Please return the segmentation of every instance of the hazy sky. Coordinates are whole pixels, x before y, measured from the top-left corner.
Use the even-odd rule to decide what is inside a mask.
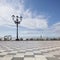
[[[19,24],[19,36],[28,37],[40,37],[42,35],[43,36],[54,37],[52,36],[59,37],[60,35],[60,0],[0,0],[0,36],[9,35],[16,36],[16,26],[13,21],[11,16],[14,14],[15,16],[18,15],[18,16],[22,15],[23,17],[21,24]]]

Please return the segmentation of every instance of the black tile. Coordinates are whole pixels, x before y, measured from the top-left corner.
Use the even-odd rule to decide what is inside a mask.
[[[60,59],[52,57],[47,57],[47,60],[60,60]]]
[[[24,60],[24,58],[22,57],[13,57],[12,60]]]

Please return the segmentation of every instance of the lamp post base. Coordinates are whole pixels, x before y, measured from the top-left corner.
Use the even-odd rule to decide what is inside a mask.
[[[16,41],[19,41],[19,39],[16,39]]]

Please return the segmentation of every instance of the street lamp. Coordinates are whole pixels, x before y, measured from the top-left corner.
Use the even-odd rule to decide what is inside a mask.
[[[12,15],[12,19],[16,25],[17,29],[17,31],[16,35],[17,33],[16,37],[16,41],[19,41],[18,34],[18,23],[19,25],[22,20],[22,16],[19,17],[19,16]],[[19,19],[20,19],[20,20],[19,21]]]

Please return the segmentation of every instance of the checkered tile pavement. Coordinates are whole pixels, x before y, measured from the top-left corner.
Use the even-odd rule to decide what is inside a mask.
[[[0,41],[0,60],[60,60],[60,41]]]

